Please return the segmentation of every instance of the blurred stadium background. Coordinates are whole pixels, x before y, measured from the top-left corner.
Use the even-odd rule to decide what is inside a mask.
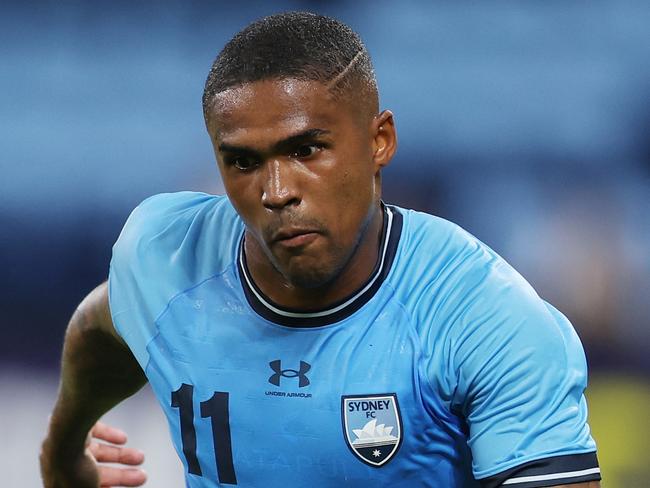
[[[385,176],[386,200],[439,214],[464,226],[508,259],[546,298],[569,316],[582,337],[590,366],[589,400],[593,433],[598,443],[606,488],[650,486],[650,288],[650,5],[646,0],[513,2],[341,1],[216,2],[3,2],[0,11],[0,299],[2,338],[0,345],[0,463],[4,486],[39,487],[37,452],[56,391],[59,352],[66,321],[83,295],[106,277],[111,247],[131,209],[149,194],[186,189],[222,192],[210,145],[204,130],[200,103],[204,79],[215,55],[231,35],[257,17],[283,10],[304,9],[333,15],[349,23],[363,36],[374,59],[384,107],[394,110],[400,139],[399,153]],[[109,418],[132,433],[132,442],[146,449],[152,488],[182,487],[182,468],[172,452],[163,418],[146,390],[118,408]]]

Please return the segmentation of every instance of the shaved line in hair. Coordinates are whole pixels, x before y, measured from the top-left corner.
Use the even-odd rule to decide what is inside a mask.
[[[363,55],[363,51],[359,50],[357,53],[343,70],[331,80],[326,84],[327,88],[331,90],[335,87],[344,79],[361,57]]]

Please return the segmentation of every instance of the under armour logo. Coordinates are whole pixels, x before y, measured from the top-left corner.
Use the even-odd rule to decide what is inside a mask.
[[[303,387],[307,386],[311,383],[305,374],[311,369],[311,365],[303,361],[300,361],[300,366],[299,370],[291,369],[281,369],[281,360],[274,360],[269,363],[270,368],[275,372],[270,377],[268,381],[275,386],[280,386],[280,377],[291,378],[299,377],[299,387]]]

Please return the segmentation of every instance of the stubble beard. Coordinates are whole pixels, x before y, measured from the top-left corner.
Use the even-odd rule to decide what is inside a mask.
[[[328,288],[341,276],[356,255],[367,232],[371,219],[367,217],[363,222],[361,228],[357,234],[354,244],[347,249],[343,245],[331,244],[327,260],[322,256],[315,256],[309,260],[314,264],[296,265],[283,268],[273,255],[269,256],[273,267],[286,281],[290,286],[311,291]]]

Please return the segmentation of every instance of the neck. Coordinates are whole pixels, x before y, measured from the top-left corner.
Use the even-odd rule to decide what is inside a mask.
[[[246,235],[244,249],[249,272],[253,280],[262,293],[275,303],[284,308],[300,310],[316,310],[325,309],[353,294],[361,288],[372,275],[380,256],[384,213],[379,205],[373,212],[363,230],[358,244],[347,262],[334,278],[323,285],[307,288],[294,285],[273,266],[265,254],[259,249],[253,249],[256,243],[252,236]]]

